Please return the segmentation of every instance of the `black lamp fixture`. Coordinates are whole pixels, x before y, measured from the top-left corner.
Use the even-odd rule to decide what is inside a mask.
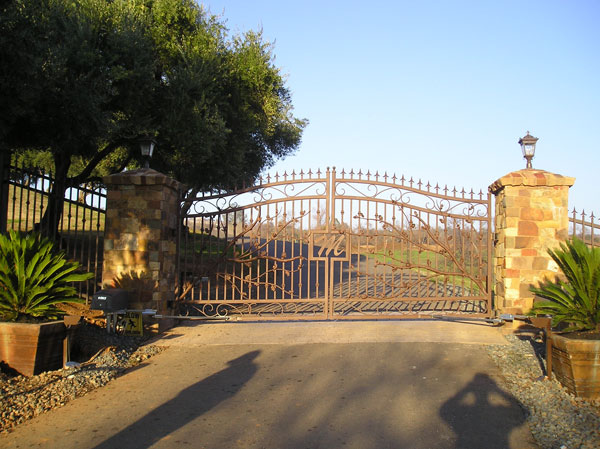
[[[527,161],[526,168],[531,169],[532,167],[532,160],[535,154],[536,143],[538,140],[538,138],[531,136],[528,130],[526,136],[520,138],[518,143],[521,145],[523,156]]]
[[[156,145],[156,140],[151,137],[147,136],[139,139],[140,148],[142,156],[145,159],[144,168],[149,169],[149,162],[152,157],[154,149]]]

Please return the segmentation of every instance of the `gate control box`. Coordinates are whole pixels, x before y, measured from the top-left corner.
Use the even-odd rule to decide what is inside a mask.
[[[94,295],[90,307],[93,310],[101,310],[107,313],[112,313],[118,311],[127,309],[129,302],[129,291],[122,289],[110,288],[112,289],[105,289],[97,291]]]

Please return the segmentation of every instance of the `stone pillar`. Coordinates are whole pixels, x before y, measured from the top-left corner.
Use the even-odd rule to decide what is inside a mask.
[[[553,277],[559,269],[547,253],[547,249],[557,247],[560,242],[568,239],[568,191],[576,179],[535,169],[525,169],[507,174],[493,183],[488,189],[496,196],[495,207],[495,250],[493,267],[495,279],[495,303],[500,312],[519,314],[527,312],[532,307],[534,295],[529,291],[530,286],[536,286],[546,277]]]
[[[176,238],[180,183],[152,169],[141,169],[112,175],[103,178],[107,188],[106,220],[104,244],[103,285],[125,288],[133,293],[131,308],[149,308],[158,309],[160,313],[165,313],[168,302],[174,299],[176,259]]]

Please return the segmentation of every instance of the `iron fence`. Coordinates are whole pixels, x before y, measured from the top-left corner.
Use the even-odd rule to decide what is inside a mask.
[[[600,224],[594,213],[586,214],[585,210],[579,212],[574,208],[569,219],[569,233],[571,237],[577,237],[583,241],[588,245],[592,247],[596,247],[600,246]]]
[[[84,283],[78,283],[76,286],[80,295],[88,300],[99,288],[102,276],[103,244],[105,218],[106,196],[105,187],[97,183],[91,183],[67,188],[64,197],[54,198],[50,193],[55,180],[52,174],[40,169],[10,165],[6,171],[3,185],[5,190],[3,211],[6,231],[13,230],[23,232],[37,231],[47,236],[54,241],[57,248],[65,252],[68,258],[79,262],[83,270],[94,273],[94,277]],[[56,220],[48,219],[48,209],[53,201],[60,204],[54,204],[60,212]]]
[[[430,185],[402,177],[332,169],[266,176],[255,186],[231,192],[211,194],[205,193],[183,200],[182,231],[179,242],[177,299],[184,311],[209,316],[235,315],[238,319],[337,319],[418,317],[438,313],[488,316],[491,312],[490,274],[491,270],[491,238],[490,195]]]

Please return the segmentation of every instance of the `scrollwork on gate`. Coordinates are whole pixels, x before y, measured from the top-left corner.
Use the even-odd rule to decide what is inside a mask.
[[[474,310],[487,301],[488,311],[491,303],[488,281],[490,269],[490,198],[479,192],[442,188],[402,177],[329,169],[325,172],[303,172],[263,177],[257,185],[231,192],[202,194],[184,200],[178,271],[180,275],[178,298],[188,311],[205,316],[224,317],[232,316],[279,317],[298,315],[322,318],[356,313],[378,315],[404,315],[407,302],[432,304],[438,301],[460,305],[461,311]]]

